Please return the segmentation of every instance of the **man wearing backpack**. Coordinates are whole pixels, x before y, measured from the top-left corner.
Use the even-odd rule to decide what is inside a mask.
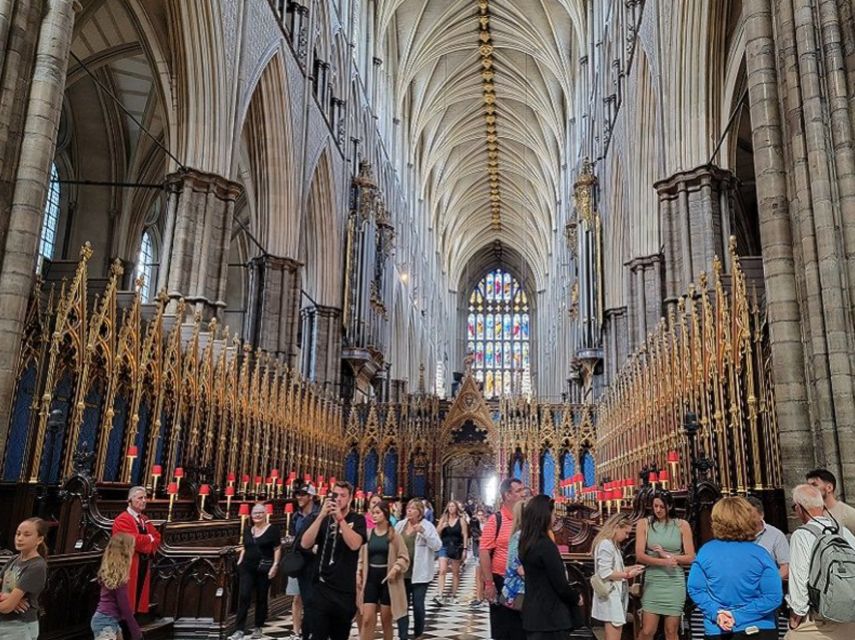
[[[788,597],[791,612],[786,640],[855,640],[855,536],[825,512],[822,494],[813,485],[801,484],[793,490],[793,510],[803,524],[790,537],[791,552]]]

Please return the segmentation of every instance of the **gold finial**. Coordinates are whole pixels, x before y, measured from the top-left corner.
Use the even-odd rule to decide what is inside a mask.
[[[92,257],[93,253],[92,244],[87,240],[82,246],[80,250],[79,256],[82,261],[87,262]]]

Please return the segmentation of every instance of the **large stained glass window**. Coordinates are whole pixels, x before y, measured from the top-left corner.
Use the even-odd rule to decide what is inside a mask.
[[[511,274],[501,269],[496,269],[486,275],[470,294],[467,327],[467,350],[474,355],[473,366],[476,379],[483,383],[484,395],[489,398],[530,393],[530,352],[529,343],[531,318],[527,295],[518,282]]]

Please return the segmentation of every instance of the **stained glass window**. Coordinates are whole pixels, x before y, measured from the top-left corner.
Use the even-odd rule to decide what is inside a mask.
[[[60,209],[60,189],[59,178],[56,164],[52,164],[47,197],[44,210],[39,245],[39,251],[37,263],[37,272],[41,271],[42,264],[45,259],[52,260],[55,247]]]
[[[484,277],[470,294],[467,321],[467,348],[474,354],[473,363],[476,379],[484,384],[484,393],[487,398],[530,392],[530,352],[531,318],[527,295],[513,275],[502,269],[495,269]]]
[[[142,280],[142,285],[140,291],[141,299],[145,302],[150,300],[153,288],[154,260],[154,248],[150,232],[146,229],[143,233],[138,254],[136,269],[136,277]]]

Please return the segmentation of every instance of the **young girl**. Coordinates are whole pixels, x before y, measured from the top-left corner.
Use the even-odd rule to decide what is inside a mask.
[[[46,522],[39,518],[30,518],[20,523],[15,534],[15,546],[19,553],[5,567],[0,578],[0,640],[37,640],[39,633],[39,607],[38,598],[45,586],[47,577],[46,546],[44,542],[48,527]]]
[[[101,587],[100,598],[91,622],[94,640],[117,640],[122,638],[120,622],[125,622],[133,640],[139,640],[143,635],[134,617],[128,590],[128,582],[135,545],[134,537],[128,534],[118,534],[111,538],[105,550],[97,577]]]

